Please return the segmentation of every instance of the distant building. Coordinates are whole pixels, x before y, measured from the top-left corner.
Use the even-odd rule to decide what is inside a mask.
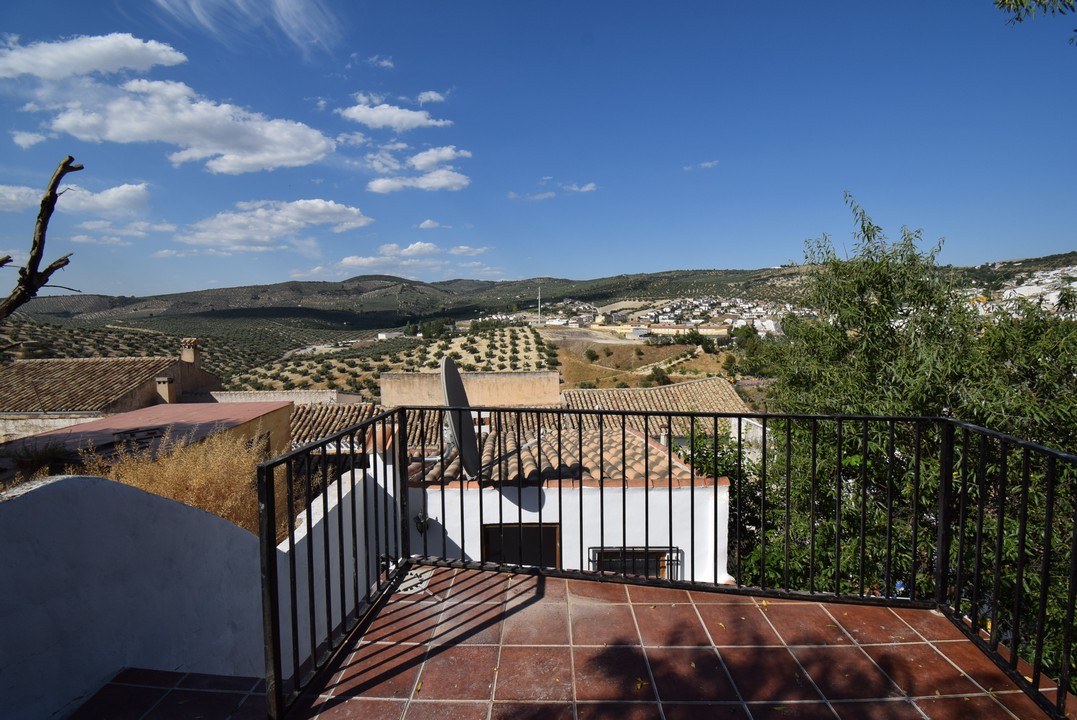
[[[137,357],[16,360],[0,367],[0,442],[158,404],[180,403],[221,388],[221,379],[201,368],[201,353],[197,338],[182,340],[180,357]]]

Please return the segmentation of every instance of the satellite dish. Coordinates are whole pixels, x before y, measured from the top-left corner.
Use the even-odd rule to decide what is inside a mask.
[[[457,448],[464,472],[468,479],[473,479],[479,475],[481,463],[474,426],[472,420],[468,399],[459,373],[451,357],[445,355],[441,360],[441,380],[444,402],[447,408],[450,438]]]

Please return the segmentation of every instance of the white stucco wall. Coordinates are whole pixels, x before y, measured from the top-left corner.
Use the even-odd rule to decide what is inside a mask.
[[[67,476],[22,486],[0,496],[0,715],[27,719],[65,716],[123,667],[261,677],[264,672],[258,539],[250,533],[214,515],[102,478]]]
[[[732,582],[727,570],[729,509],[728,486],[718,486],[716,502],[714,487],[680,488],[631,488],[607,487],[602,491],[593,487],[556,489],[535,487],[473,490],[430,488],[426,491],[426,511],[432,522],[426,536],[428,554],[481,561],[481,524],[556,523],[560,526],[561,568],[589,570],[590,548],[632,546],[673,546],[682,550],[684,563],[679,579],[700,582]],[[423,489],[413,489],[409,501],[412,516],[423,507]],[[423,552],[423,537],[412,528],[412,553]],[[447,547],[442,548],[442,526],[448,539]],[[482,505],[480,524],[480,493]]]

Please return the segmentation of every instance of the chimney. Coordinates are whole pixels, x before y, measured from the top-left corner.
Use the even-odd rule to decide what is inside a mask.
[[[162,376],[156,377],[156,386],[157,392],[163,403],[172,404],[176,402],[176,385],[172,377]]]
[[[180,361],[193,364],[196,370],[201,368],[201,355],[197,338],[185,338],[181,340],[181,348]]]

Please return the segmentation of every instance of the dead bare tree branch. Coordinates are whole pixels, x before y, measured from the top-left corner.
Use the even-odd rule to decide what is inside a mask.
[[[41,200],[30,253],[26,265],[19,269],[19,278],[15,287],[11,292],[0,304],[0,321],[5,319],[21,306],[31,300],[41,288],[45,286],[54,273],[69,264],[70,253],[53,261],[43,270],[39,269],[42,261],[48,224],[53,213],[59,196],[58,189],[59,185],[67,174],[82,170],[85,166],[75,162],[73,157],[67,156],[57,167]],[[0,256],[0,268],[12,262],[11,255]]]

